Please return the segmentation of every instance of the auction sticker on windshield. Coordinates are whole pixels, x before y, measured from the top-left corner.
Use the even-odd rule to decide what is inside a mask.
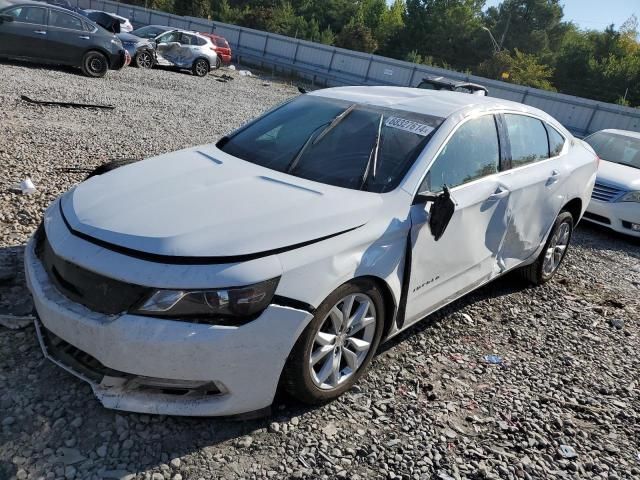
[[[414,133],[415,134],[423,136],[426,136],[434,130],[434,128],[430,126],[425,124],[404,119],[399,117],[392,116],[387,119],[385,126],[399,129]]]

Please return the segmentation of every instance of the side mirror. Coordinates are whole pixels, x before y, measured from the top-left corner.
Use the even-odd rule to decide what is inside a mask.
[[[432,202],[429,211],[429,226],[435,241],[438,241],[443,235],[455,211],[455,204],[452,199],[448,188],[445,184],[443,191],[437,195],[419,194],[416,197],[416,201],[422,203]]]
[[[8,22],[12,22],[14,21],[14,17],[10,15],[6,14],[0,14],[0,23]]]

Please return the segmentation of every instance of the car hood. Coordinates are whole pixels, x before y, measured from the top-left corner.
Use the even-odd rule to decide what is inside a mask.
[[[601,159],[597,175],[598,180],[621,188],[625,190],[640,190],[640,169],[604,160]]]
[[[123,42],[146,43],[150,43],[149,40],[124,32],[122,32],[115,35]]]
[[[294,177],[255,165],[228,155],[211,145],[171,153],[125,166],[105,174],[88,179],[63,196],[60,204],[67,226],[78,235],[107,247],[133,254],[143,253],[168,257],[214,257],[220,261],[241,261],[240,256],[259,257],[298,247],[355,229],[368,222],[382,203],[382,197],[378,194],[335,187]]]

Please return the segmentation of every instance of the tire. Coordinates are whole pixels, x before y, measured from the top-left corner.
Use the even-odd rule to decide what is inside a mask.
[[[218,69],[222,68],[222,61],[220,57],[221,56],[217,56],[216,61],[216,69]]]
[[[155,62],[152,54],[147,50],[143,50],[138,52],[134,58],[133,65],[138,68],[149,69],[153,68]]]
[[[105,55],[97,51],[88,51],[83,57],[81,65],[81,69],[84,75],[93,78],[100,78],[105,76],[109,68],[109,63]]]
[[[205,77],[209,73],[210,67],[209,63],[206,59],[200,58],[193,63],[192,67],[192,71],[193,75],[200,77]]]
[[[362,377],[378,347],[384,326],[384,301],[381,293],[371,281],[362,279],[349,282],[339,287],[316,309],[313,319],[298,339],[288,358],[283,374],[283,386],[290,395],[304,403],[314,405],[321,404],[335,399],[348,390]],[[344,316],[341,311],[345,300],[353,298],[353,307],[349,316],[352,321],[358,321],[355,316],[362,308],[368,322],[352,333],[347,330],[338,335],[331,333],[344,328]],[[330,315],[336,306],[339,315]],[[339,366],[337,370],[333,367],[336,357]],[[316,363],[312,365],[312,354],[317,357]],[[368,350],[357,352],[364,347],[368,343]],[[355,365],[355,370],[348,364]],[[370,306],[364,305],[367,300]],[[322,337],[317,336],[322,332]],[[321,342],[316,341],[321,337]]]
[[[101,165],[88,174],[85,180],[95,176],[101,175],[108,172],[116,169],[123,166],[137,162],[139,160],[133,159],[121,159],[119,160],[115,160]]]
[[[558,216],[554,224],[543,249],[539,256],[534,263],[521,268],[519,271],[523,279],[534,285],[541,285],[551,280],[557,271],[563,260],[571,240],[574,224],[574,220],[572,214],[563,210]]]

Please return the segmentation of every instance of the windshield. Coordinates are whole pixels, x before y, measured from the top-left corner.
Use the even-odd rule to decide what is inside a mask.
[[[598,132],[584,139],[592,147],[600,158],[607,161],[629,166],[640,169],[640,139],[623,135],[607,132]]]
[[[302,95],[261,117],[218,143],[218,148],[231,155],[262,166],[299,177],[335,186],[381,193],[394,189],[400,182],[443,119],[417,113],[358,104],[351,102],[309,95]]]

